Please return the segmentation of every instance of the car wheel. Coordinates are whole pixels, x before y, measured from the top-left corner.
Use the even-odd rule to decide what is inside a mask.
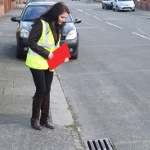
[[[131,10],[134,11],[135,11],[135,9]]]
[[[119,11],[118,6],[116,6],[116,11]]]
[[[104,9],[104,6],[102,4],[102,9]]]
[[[16,57],[17,58],[22,58],[22,56],[19,51],[18,47],[17,46]]]
[[[77,59],[78,57],[78,52],[75,54],[77,55],[71,56],[71,59]]]
[[[115,8],[113,8],[113,11],[115,11]]]

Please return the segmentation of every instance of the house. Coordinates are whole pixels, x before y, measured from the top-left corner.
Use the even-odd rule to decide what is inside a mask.
[[[18,4],[22,4],[23,2],[27,2],[29,0],[16,0]]]
[[[150,10],[150,0],[135,0],[135,4],[136,8],[147,10]]]
[[[15,0],[0,0],[0,18],[2,16],[10,10],[17,7],[17,1]]]

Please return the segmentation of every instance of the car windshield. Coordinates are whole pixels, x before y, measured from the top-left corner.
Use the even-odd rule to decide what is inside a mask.
[[[132,0],[117,0],[120,1],[134,1]]]
[[[28,0],[28,3],[33,2],[48,2],[50,0]]]
[[[39,17],[51,7],[50,5],[31,5],[33,6],[28,6],[25,11],[22,18],[22,21],[33,21],[34,19]],[[68,15],[68,17],[66,19],[66,23],[72,22],[70,15]]]

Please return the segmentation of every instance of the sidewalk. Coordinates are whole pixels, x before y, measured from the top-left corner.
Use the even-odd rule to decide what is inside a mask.
[[[30,122],[31,114],[32,97],[35,91],[35,89],[30,71],[25,65],[25,60],[20,60],[15,58],[16,52],[16,39],[15,34],[17,26],[17,23],[11,22],[11,16],[19,16],[22,10],[20,9],[15,9],[10,11],[2,17],[0,19],[0,150],[83,150],[78,133],[74,127],[70,127],[74,122],[71,114],[68,108],[69,107],[67,103],[62,89],[58,78],[56,72],[55,73],[53,82],[52,86],[51,97],[51,114],[53,122],[56,125],[54,131],[44,127],[42,131],[38,131],[31,128]]]

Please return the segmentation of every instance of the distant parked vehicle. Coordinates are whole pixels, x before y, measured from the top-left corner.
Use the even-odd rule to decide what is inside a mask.
[[[117,10],[118,11],[122,11],[120,10],[125,11],[131,11],[129,10],[134,11],[135,11],[135,5],[133,0],[114,0],[113,5],[113,11]]]
[[[112,9],[113,7],[113,0],[102,0],[102,9]]]

